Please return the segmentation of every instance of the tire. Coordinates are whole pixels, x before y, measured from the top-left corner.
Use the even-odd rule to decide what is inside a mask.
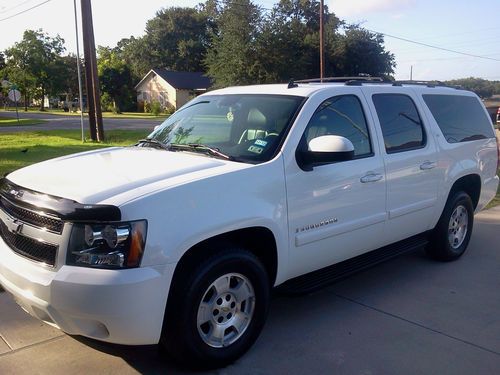
[[[168,304],[160,346],[174,360],[190,367],[207,369],[222,367],[233,362],[247,351],[255,341],[263,328],[268,312],[270,296],[270,287],[268,275],[262,263],[251,253],[241,248],[228,248],[214,254],[183,273],[175,283],[173,293],[168,297],[173,299]]]
[[[426,249],[428,255],[433,258],[440,261],[450,261],[458,259],[465,251],[469,243],[473,227],[474,213],[472,201],[469,195],[463,191],[459,191],[450,196],[439,220],[430,237],[430,242]]]

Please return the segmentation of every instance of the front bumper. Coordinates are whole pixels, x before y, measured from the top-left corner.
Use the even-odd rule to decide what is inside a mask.
[[[0,237],[0,283],[4,289],[12,294],[20,306],[33,316],[64,331],[69,334],[80,335],[108,342],[130,345],[158,344],[161,332],[166,302],[175,264],[170,264],[162,266],[120,270],[104,270],[69,266],[65,265],[56,270],[45,267],[15,254]]]

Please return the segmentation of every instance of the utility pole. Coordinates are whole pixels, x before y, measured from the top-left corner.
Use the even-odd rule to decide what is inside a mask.
[[[99,84],[97,70],[97,66],[92,16],[91,4],[91,0],[81,0],[82,18],[82,27],[84,47],[84,51],[87,91],[87,101],[89,112],[90,135],[92,140],[100,142],[104,140],[104,133],[102,121],[102,117]]]
[[[320,78],[321,82],[323,82],[324,74],[324,27],[323,23],[324,19],[324,0],[320,0]]]
[[[413,65],[411,65],[410,70],[410,81],[414,80],[412,79],[413,75]]]
[[[81,138],[84,143],[84,125],[83,94],[81,76],[80,60],[79,39],[78,27],[77,10],[76,0],[74,0],[74,7],[75,29],[76,39],[77,61],[77,74],[78,78],[79,96],[79,105],[81,114],[80,118],[81,124]]]

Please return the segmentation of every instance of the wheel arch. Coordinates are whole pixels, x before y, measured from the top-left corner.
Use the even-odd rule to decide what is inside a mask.
[[[481,192],[481,178],[477,173],[473,173],[461,177],[456,180],[451,187],[448,196],[448,201],[457,191],[463,191],[469,195],[472,200],[474,211],[478,205]]]
[[[234,230],[216,235],[206,239],[194,245],[184,253],[177,264],[173,277],[174,282],[177,276],[184,270],[194,264],[220,250],[220,247],[230,245],[244,248],[254,254],[263,264],[268,274],[271,285],[273,285],[276,279],[278,264],[278,252],[276,239],[272,231],[268,228],[260,226],[255,226]]]
[[[276,239],[272,231],[268,228],[260,226],[254,226],[225,232],[203,240],[189,248],[181,257],[175,268],[168,294],[162,331],[166,330],[166,322],[172,318],[173,310],[172,302],[179,298],[177,286],[182,285],[183,281],[188,279],[189,274],[189,269],[198,264],[208,257],[220,251],[227,246],[235,246],[244,248],[252,253],[261,261],[269,276],[270,288],[274,285],[276,279],[278,268],[278,252]]]

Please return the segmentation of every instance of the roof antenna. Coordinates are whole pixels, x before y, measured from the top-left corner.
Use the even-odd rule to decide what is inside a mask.
[[[287,88],[289,89],[293,88],[298,87],[298,84],[295,83],[293,78],[292,77],[289,81]]]

